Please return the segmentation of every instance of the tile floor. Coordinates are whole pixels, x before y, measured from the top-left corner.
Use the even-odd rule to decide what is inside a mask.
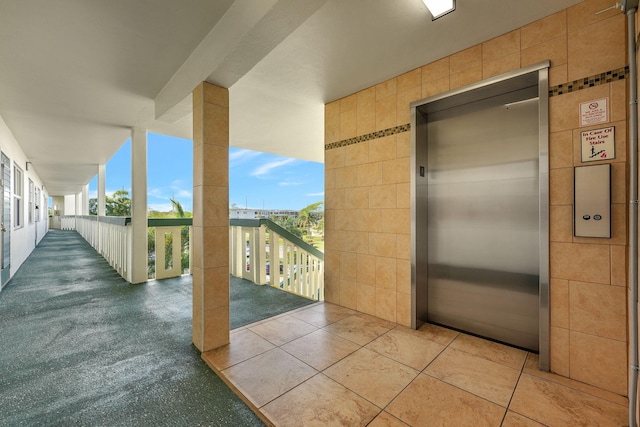
[[[627,398],[552,374],[537,371],[537,355],[433,325],[425,325],[416,331],[380,319],[327,303],[319,303],[231,331],[231,345],[202,354],[203,359],[238,393],[256,410],[267,424],[278,426],[445,426],[627,426]]]

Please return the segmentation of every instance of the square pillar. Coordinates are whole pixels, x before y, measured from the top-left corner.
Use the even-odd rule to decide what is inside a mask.
[[[130,265],[128,271],[130,282],[135,284],[147,282],[148,276],[147,266],[148,250],[148,223],[147,200],[147,130],[140,128],[132,128],[131,133],[131,180],[132,184],[131,205],[131,251],[129,255]]]
[[[229,190],[228,186],[229,154],[229,97],[227,89],[203,82],[193,92],[193,255],[192,273],[193,277],[193,306],[192,337],[194,345],[201,351],[207,351],[229,343],[230,318],[229,305]]]
[[[75,216],[79,216],[82,215],[81,206],[82,208],[82,193],[76,193],[75,196],[75,209],[74,214]]]
[[[83,186],[82,191],[82,206],[81,210],[80,215],[85,215],[83,216],[89,215],[89,184],[87,184]],[[43,191],[44,193],[44,188]]]
[[[98,164],[98,191],[97,198],[98,212],[98,216],[105,216],[106,214],[106,164]]]

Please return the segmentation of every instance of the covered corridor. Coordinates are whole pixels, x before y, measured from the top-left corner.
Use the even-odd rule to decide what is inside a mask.
[[[245,311],[243,316],[232,316],[231,345],[203,354],[204,360],[264,418],[275,425],[341,424],[346,425],[424,425],[428,422],[463,425],[623,425],[626,415],[626,398],[578,382],[537,370],[537,355],[432,325],[425,325],[416,331],[332,304],[311,304],[290,300],[268,314],[291,310],[253,324]],[[189,339],[191,307],[190,276],[132,286],[121,278],[77,233],[51,230],[0,295],[0,340],[2,347],[0,354],[0,425],[263,425],[262,421],[205,364]],[[241,285],[231,282],[232,313],[249,301],[233,289]],[[260,290],[279,292],[269,287],[255,287]],[[252,288],[252,298],[260,297]]]
[[[232,328],[231,344],[202,355],[221,378],[212,373],[191,343],[191,276],[132,285],[125,281],[76,232],[51,230],[0,294],[0,414],[0,425],[184,425],[247,426],[264,424],[240,398],[241,396],[265,420],[279,426],[298,425],[414,425],[439,424],[512,426],[625,425],[627,398],[537,369],[537,355],[429,324],[415,330],[331,304],[313,303],[265,286],[239,293],[240,284],[231,281]],[[272,300],[262,315],[249,301],[262,298],[259,291],[274,291],[287,300],[275,307]],[[238,391],[239,398],[220,379]],[[271,317],[252,323],[252,319]]]
[[[0,296],[0,425],[215,425],[242,426],[263,425],[250,409],[225,386],[200,358],[200,354],[191,344],[191,277],[151,282],[133,286],[122,279],[94,249],[77,233],[51,230],[12,279]]]
[[[76,206],[64,215],[87,214],[88,182],[98,174],[98,214],[106,196],[106,163],[128,137],[132,142],[132,218],[122,237],[126,281],[145,282],[148,231],[147,132],[193,139],[192,327],[183,332],[232,386],[247,392],[248,404],[286,425],[303,409],[308,416],[333,416],[336,409],[320,392],[342,390],[374,404],[359,420],[374,425],[431,425],[435,413],[451,422],[464,414],[459,404],[444,409],[428,399],[452,390],[496,405],[488,425],[638,425],[638,109],[638,1],[566,0],[459,2],[455,11],[434,21],[422,1],[277,0],[260,2],[195,0],[186,4],[160,0],[151,8],[144,2],[97,3],[82,8],[76,1],[2,2],[0,49],[0,147],[3,172],[2,282],[26,274],[20,267],[47,231],[45,208],[49,196],[63,197]],[[324,304],[230,333],[229,275],[229,146],[324,162],[325,245],[322,283]],[[445,190],[462,179],[474,185],[487,180],[456,172],[441,187],[444,198],[428,200],[438,186],[426,155],[438,140],[428,136],[439,114],[425,105],[488,89],[536,71],[536,96],[518,84],[527,96],[494,107],[503,112],[527,108],[537,153],[516,158],[536,173],[528,185],[517,185],[517,194],[529,192],[531,207],[522,212],[492,202],[479,210],[468,195]],[[523,274],[538,298],[526,305],[529,323],[537,330],[538,370],[533,369],[536,356],[520,352],[509,381],[494,385],[503,361],[497,352],[465,346],[468,335],[423,336],[421,324],[436,322],[498,340],[502,338],[437,319],[438,312],[453,312],[430,293],[431,284],[463,281],[479,270],[507,274],[483,275],[488,286],[500,290],[493,278]],[[74,348],[63,336],[102,316],[106,321],[82,361],[88,363],[109,352],[114,328],[147,333],[146,300],[138,301],[139,315],[112,317],[99,298],[60,302],[62,313],[76,306],[86,309],[76,324],[42,317],[39,292],[31,294],[34,325],[22,326],[11,303],[5,311],[11,324],[0,323],[0,344],[18,355],[2,363],[0,385],[22,375],[20,368],[59,345],[62,355]],[[457,171],[501,166],[521,131],[498,147],[483,148],[494,136],[457,120],[443,141]],[[313,368],[291,382],[253,397],[258,388],[243,380],[252,363],[283,352]],[[364,387],[351,371],[379,356],[413,369],[404,385],[370,384],[370,378],[382,379],[377,369],[363,371]],[[12,400],[38,411],[50,395],[66,396],[54,377],[50,385],[30,384]],[[596,186],[579,178],[585,170],[600,170],[597,212],[580,212],[581,196]],[[450,228],[473,238],[477,251],[466,253],[442,238],[431,252],[429,240]],[[443,346],[413,366],[398,336]],[[290,348],[312,336],[317,355],[333,354],[321,365]],[[508,263],[502,253],[523,253],[509,245],[524,242],[517,234],[531,236],[525,247],[538,249]],[[334,351],[334,335],[360,346],[336,357]],[[471,165],[455,153],[487,153],[486,165]],[[453,206],[440,223],[430,223],[423,213]],[[310,387],[314,398],[296,406],[286,400]],[[590,151],[593,136],[607,134],[607,150]],[[602,233],[580,233],[583,224],[604,225]],[[163,341],[138,339],[137,346],[154,350]],[[491,184],[485,200],[503,192],[505,184]],[[537,215],[537,226],[515,224],[523,216]],[[291,336],[289,324],[301,322],[305,333]],[[479,299],[467,291],[468,300],[458,306],[478,306]],[[117,401],[140,395],[123,393],[100,399]],[[254,334],[269,345],[245,346]],[[4,338],[18,334],[22,342],[12,348]],[[524,259],[533,261],[526,271],[514,268]],[[104,371],[103,390],[116,383]],[[16,286],[1,289],[11,301]],[[37,331],[46,327],[52,336],[40,339]],[[56,292],[75,299],[75,288]],[[94,290],[89,274],[80,286]],[[513,301],[508,292],[499,292],[495,298]],[[476,219],[498,219],[490,228]],[[487,317],[504,310],[478,310]],[[278,372],[263,363],[258,372]],[[428,423],[418,414],[430,407]],[[489,258],[501,260],[493,267],[483,262]],[[59,370],[65,357],[52,358]],[[509,170],[523,171],[513,161]],[[151,358],[139,366],[155,366]],[[371,391],[388,391],[382,398]]]

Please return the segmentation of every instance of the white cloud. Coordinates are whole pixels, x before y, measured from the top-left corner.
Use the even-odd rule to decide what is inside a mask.
[[[187,189],[181,188],[178,186],[173,185],[170,187],[162,187],[150,188],[147,190],[148,198],[166,200],[166,203],[149,203],[148,207],[155,210],[164,211],[171,210],[172,203],[168,202],[171,197],[179,201],[184,205],[191,205],[192,201],[192,191]],[[112,197],[115,192],[123,189],[113,190],[110,189],[105,191],[107,197]],[[98,198],[97,190],[89,191],[89,198]],[[131,189],[124,189],[129,193],[129,197],[131,197]]]
[[[324,197],[324,192],[317,192],[319,193],[314,193],[306,194],[306,196],[313,197],[320,197],[320,196]]]
[[[192,191],[174,186],[169,187],[160,187],[152,188],[148,189],[148,196],[159,199],[164,199],[169,200],[170,198],[179,199],[192,199]]]
[[[165,191],[161,188],[149,188],[148,191],[148,196],[152,197],[163,198],[165,197]]]
[[[257,177],[262,177],[269,174],[273,170],[292,163],[297,160],[292,158],[286,158],[288,159],[279,160],[266,163],[260,166],[253,171],[250,175]]]
[[[298,186],[303,184],[302,182],[298,182],[282,181],[284,182],[280,182],[278,185],[283,187],[290,186]]]
[[[229,167],[232,168],[243,163],[244,163],[261,155],[262,153],[255,151],[243,149],[236,150],[230,151],[229,156]]]
[[[192,199],[192,191],[189,189],[185,189],[185,184],[186,184],[184,180],[177,179],[171,183],[170,188],[174,198],[187,198]]]
[[[171,182],[170,185],[171,188],[180,188],[184,187],[186,183],[185,180],[181,179],[176,179]]]
[[[173,208],[172,204],[169,204],[157,203],[155,204],[149,204],[148,206],[148,210],[154,210],[160,212],[168,212],[172,210]]]

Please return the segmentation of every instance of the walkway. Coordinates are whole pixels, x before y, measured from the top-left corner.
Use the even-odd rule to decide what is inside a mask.
[[[626,426],[627,398],[536,369],[537,355],[428,324],[416,331],[332,304],[317,303],[233,330],[230,345],[202,355],[206,362],[263,417],[276,426],[340,425],[381,427],[440,425],[471,426]],[[74,232],[51,231],[0,294],[0,426],[63,425],[172,425],[251,426],[263,423],[203,362],[191,342],[191,278],[128,285]],[[248,292],[272,291],[259,287]]]
[[[259,418],[209,369],[191,343],[191,289],[189,277],[140,285],[128,285],[77,233],[51,230],[0,294],[0,426],[67,425],[98,426],[244,426],[263,425]]]
[[[241,394],[252,407],[277,426],[321,426],[330,425],[384,427],[429,426],[502,426],[506,427],[573,426],[627,426],[627,398],[558,376],[539,371],[537,355],[433,325],[425,325],[417,331],[324,302],[232,331],[231,345],[202,354],[207,363]]]

